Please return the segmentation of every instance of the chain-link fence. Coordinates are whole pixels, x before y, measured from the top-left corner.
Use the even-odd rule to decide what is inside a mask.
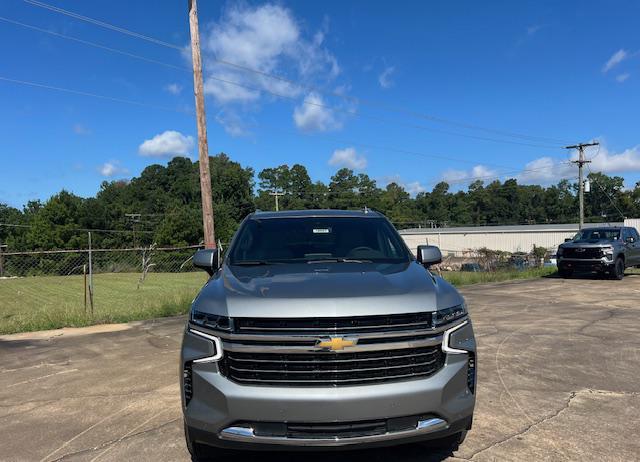
[[[84,325],[100,322],[118,322],[184,313],[188,308],[190,302],[206,281],[206,274],[193,266],[192,257],[199,246],[162,248],[151,246],[143,248],[105,249],[86,249],[18,252],[12,251],[0,253],[0,333]]]
[[[51,276],[65,276],[82,274],[119,273],[139,273],[143,276],[149,272],[171,273],[195,271],[191,261],[194,253],[200,246],[161,248],[152,246],[144,248],[106,249],[87,249],[17,252],[8,252],[0,253],[0,277]]]

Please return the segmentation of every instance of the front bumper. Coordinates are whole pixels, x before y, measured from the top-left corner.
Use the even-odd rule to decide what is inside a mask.
[[[597,272],[609,270],[613,266],[614,262],[603,257],[600,259],[585,259],[565,258],[559,259],[557,265],[560,270],[582,271],[587,272]]]
[[[185,422],[190,438],[196,442],[218,447],[255,450],[284,449],[321,449],[382,446],[443,437],[470,428],[476,397],[468,387],[469,354],[475,355],[472,328],[469,323],[454,333],[472,353],[448,353],[444,367],[431,377],[404,381],[366,385],[327,387],[250,386],[234,383],[219,373],[217,362],[191,363],[191,398],[186,405],[183,392],[183,407]],[[389,419],[421,415],[415,428],[363,436],[297,438],[259,435],[252,429],[252,423],[317,423],[364,422],[380,419]],[[202,339],[186,332],[183,348],[183,362],[190,361],[198,350],[200,356],[207,351]]]

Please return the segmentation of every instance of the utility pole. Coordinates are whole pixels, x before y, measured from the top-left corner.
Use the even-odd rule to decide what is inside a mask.
[[[202,205],[204,240],[205,248],[211,249],[215,248],[214,221],[209,163],[206,118],[204,101],[202,67],[197,9],[197,0],[188,0],[190,29],[194,85],[194,90],[196,109],[198,140],[200,183]]]
[[[284,192],[280,192],[276,190],[273,191],[268,194],[275,197],[275,210],[278,211],[279,211],[279,198],[280,196],[284,196],[285,194]]]
[[[582,229],[584,224],[584,188],[583,169],[583,165],[591,162],[590,160],[586,160],[584,156],[584,148],[587,147],[599,145],[599,142],[594,142],[590,143],[581,143],[574,145],[570,146],[566,146],[566,149],[576,149],[579,151],[579,155],[578,160],[572,162],[578,165],[579,173],[579,229]]]
[[[126,213],[124,214],[127,219],[131,220],[132,224],[133,240],[133,247],[135,248],[137,247],[136,232],[136,223],[139,223],[141,220],[141,214],[139,213]]]

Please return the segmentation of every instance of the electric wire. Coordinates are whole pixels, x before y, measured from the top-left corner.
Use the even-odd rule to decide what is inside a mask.
[[[458,126],[466,129],[479,130],[500,135],[528,140],[534,140],[557,143],[565,143],[565,141],[555,138],[529,135],[484,127],[478,125],[455,121],[412,110],[390,106],[385,103],[381,104],[369,99],[354,97],[335,91],[329,91],[316,87],[308,85],[277,75],[265,72],[260,70],[221,59],[216,56],[212,59],[220,64],[291,84],[306,91],[311,91],[341,98],[359,104],[377,106],[385,110],[453,126]],[[101,27],[158,45],[177,50],[182,52],[186,48],[153,37],[70,11],[36,0],[24,0],[26,3],[77,19]]]

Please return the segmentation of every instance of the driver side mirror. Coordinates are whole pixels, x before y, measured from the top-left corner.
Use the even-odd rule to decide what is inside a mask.
[[[417,249],[417,262],[421,264],[426,267],[443,262],[442,261],[442,255],[440,250],[437,246],[425,245],[419,245]]]
[[[629,243],[634,243],[635,241],[634,237],[630,236],[626,238],[626,242]]]
[[[566,238],[565,237],[564,242],[570,242],[573,240],[570,238]]]
[[[209,275],[213,275],[219,266],[219,255],[217,247],[212,249],[203,249],[197,250],[193,258],[193,265],[198,268],[205,270]]]

